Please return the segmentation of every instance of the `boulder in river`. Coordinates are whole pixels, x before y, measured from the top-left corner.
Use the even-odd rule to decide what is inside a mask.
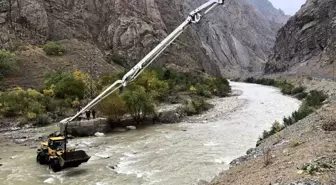
[[[134,126],[127,126],[126,129],[129,130],[136,130],[136,127]]]
[[[181,117],[182,117],[177,111],[173,110],[169,111],[168,111],[160,113],[159,118],[158,118],[161,123],[171,124],[172,123],[176,123],[181,121]]]
[[[106,135],[103,133],[98,132],[94,134],[94,136],[99,137],[104,137]]]
[[[22,144],[28,140],[29,139],[16,139],[15,138],[14,143],[18,144]]]

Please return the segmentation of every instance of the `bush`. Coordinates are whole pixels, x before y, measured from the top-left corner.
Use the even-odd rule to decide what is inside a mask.
[[[184,103],[182,108],[183,112],[184,112],[189,116],[196,115],[208,110],[214,106],[204,101],[204,99],[200,98],[194,98],[196,99],[186,100]]]
[[[163,100],[168,96],[169,88],[168,82],[160,80],[157,75],[158,74],[153,71],[144,71],[134,83],[135,85],[144,87],[144,88],[146,92],[147,93],[151,94],[154,99],[162,101]]]
[[[253,77],[250,77],[245,80],[244,81],[244,82],[249,83],[254,83],[263,85],[272,86],[276,86],[276,81],[274,79],[262,78],[257,79]]]
[[[293,119],[291,118],[293,117],[288,116],[290,117],[285,117],[283,118],[283,122],[285,126],[289,126],[295,123]]]
[[[292,91],[291,94],[296,95],[294,94],[304,93],[302,92],[306,89],[304,87],[300,86],[299,87],[295,87]]]
[[[293,91],[294,87],[292,84],[286,83],[284,84],[283,84],[280,86],[281,90],[282,93],[287,95],[291,95]]]
[[[302,93],[298,93],[295,97],[299,100],[302,100],[306,98],[308,94],[309,93],[304,92],[300,92]]]
[[[57,72],[55,73],[50,73],[45,76],[45,89],[50,90],[52,90],[56,97],[59,98],[63,99],[70,98],[71,100],[75,100],[76,98],[80,100],[84,98],[85,91],[87,87],[86,86],[83,78],[79,77],[76,72],[74,73],[69,73],[65,72],[61,73]]]
[[[276,121],[272,124],[272,126],[270,130],[271,131],[268,131],[264,130],[262,135],[259,139],[259,141],[263,141],[262,140],[267,138],[279,132],[284,129],[284,126],[281,125],[280,122]]]
[[[313,108],[312,108],[304,101],[301,105],[298,111],[293,112],[292,115],[292,119],[294,123],[299,122],[297,121],[301,120],[306,117],[314,111]]]
[[[50,124],[51,124],[49,117],[45,114],[40,114],[42,115],[38,115],[34,124],[36,126],[46,126]]]
[[[209,97],[208,98],[212,96],[212,93],[208,90],[210,89],[209,86],[205,85],[201,85],[200,83],[197,83],[195,89],[197,95],[205,97]]]
[[[15,56],[9,52],[4,50],[0,50],[0,80],[1,80],[15,70],[17,62],[17,60]]]
[[[43,47],[44,52],[48,55],[52,55],[56,56],[54,55],[62,56],[64,52],[65,49],[64,48],[61,44],[62,43],[51,41],[49,42],[47,42]]]
[[[126,103],[121,97],[118,92],[115,92],[104,100],[99,104],[99,108],[100,112],[101,112],[108,117],[108,120],[112,122],[120,122],[122,118],[127,112],[127,108]]]
[[[139,123],[143,121],[148,115],[151,115],[155,113],[155,103],[153,98],[151,94],[146,92],[145,88],[141,86],[133,85],[133,86],[126,90],[126,91],[122,96],[122,97],[126,103],[126,108],[127,106],[128,111],[136,122]]]
[[[306,97],[306,101],[309,107],[310,106],[316,108],[317,108],[322,105],[323,102],[327,99],[327,95],[325,94],[321,91],[320,91],[312,90],[314,91],[310,91],[309,95]]]
[[[26,91],[20,88],[15,88],[6,92],[0,93],[0,115],[6,117],[25,116],[30,119],[34,119],[38,115],[44,112],[45,112],[44,97],[44,95],[40,93],[35,90],[29,89]]]
[[[207,91],[208,91],[214,95],[221,97],[226,97],[231,92],[231,88],[227,79],[219,77],[215,78],[211,78],[206,80],[207,87],[208,87]]]

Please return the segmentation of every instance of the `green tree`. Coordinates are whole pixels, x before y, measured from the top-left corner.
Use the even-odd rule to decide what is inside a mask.
[[[84,80],[81,78],[76,77],[73,73],[64,72],[62,73],[58,72],[56,73],[51,73],[46,75],[45,80],[45,89],[49,89],[53,90],[54,93],[56,98],[67,99],[65,98],[69,98],[74,101],[77,97],[79,100],[83,99],[86,87],[85,84]]]
[[[155,113],[155,103],[152,95],[146,91],[144,87],[136,85],[134,85],[128,89],[122,96],[126,103],[126,104],[128,111],[136,122],[139,123],[143,121],[146,117]]]
[[[145,91],[153,96],[153,98],[160,100],[162,100],[168,95],[169,89],[168,83],[159,79],[156,72],[154,71],[144,71],[134,83],[139,86],[140,86],[144,87]]]
[[[119,94],[118,92],[115,92],[105,99],[99,104],[99,108],[100,112],[101,112],[108,117],[108,119],[114,122],[120,122],[122,118],[127,112],[127,108],[126,103]]]
[[[10,91],[0,93],[0,114],[5,117],[24,116],[25,116],[31,119],[35,119],[37,115],[41,114],[45,112],[46,108],[44,104],[44,95],[40,93],[35,90],[29,89],[26,91],[20,88],[15,88],[13,89],[8,90]]]

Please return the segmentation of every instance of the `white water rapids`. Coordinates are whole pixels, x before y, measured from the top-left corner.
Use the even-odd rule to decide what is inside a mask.
[[[281,121],[284,116],[290,115],[293,111],[298,109],[300,102],[288,96],[284,96],[275,88],[251,84],[231,82],[233,89],[243,91],[240,96],[214,100],[216,107],[203,115],[191,119],[187,122],[169,125],[154,125],[142,129],[119,133],[112,133],[104,137],[95,138],[95,137],[77,139],[70,141],[70,144],[86,151],[92,156],[89,162],[74,169],[67,169],[59,173],[54,173],[46,167],[35,163],[36,149],[31,149],[27,147],[14,144],[2,144],[0,151],[0,163],[4,165],[0,167],[0,184],[9,185],[36,185],[43,184],[92,185],[150,185],[154,184],[167,185],[184,185],[195,184],[201,179],[209,181],[221,171],[227,169],[231,160],[245,154],[246,150],[254,146],[262,131],[270,128],[275,119]]]

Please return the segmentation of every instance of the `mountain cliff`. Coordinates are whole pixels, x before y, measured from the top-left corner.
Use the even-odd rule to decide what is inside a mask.
[[[333,67],[335,60],[336,52],[336,1],[332,0],[308,0],[296,14],[289,20],[285,26],[280,29],[276,41],[273,51],[265,68],[265,73],[282,72],[288,71],[290,73],[301,75],[331,75],[333,72]]]
[[[208,21],[203,21],[199,27],[194,28],[199,36],[201,41],[201,45],[206,49],[208,55],[211,59],[219,68],[223,76],[239,76],[253,72],[261,71],[264,65],[274,43],[277,30],[280,29],[281,24],[273,22],[273,20],[269,20],[259,11],[260,7],[260,4],[257,5],[248,0],[225,1],[225,7],[208,16]],[[205,1],[199,0],[195,1],[186,1],[185,5],[188,11]],[[264,9],[270,12],[278,11],[272,6],[265,6]]]
[[[31,68],[33,74],[27,78],[28,73],[18,74],[13,82],[20,84],[20,79],[35,79],[36,83],[40,80],[44,73],[54,70],[69,70],[80,69],[86,71],[92,63],[97,64],[97,74],[113,71],[121,68],[115,63],[115,59],[121,57],[126,59],[127,64],[120,64],[127,67],[133,65],[139,60],[185,19],[189,12],[207,0],[139,0],[133,1],[111,0],[85,0],[81,1],[71,0],[64,1],[52,0],[0,0],[0,48],[14,50],[24,63],[26,68]],[[268,5],[261,9],[262,3],[257,4],[250,0],[227,0],[224,7],[218,7],[208,14],[207,18],[198,25],[194,25],[189,29],[170,47],[163,54],[158,60],[158,64],[177,69],[186,72],[206,72],[213,75],[236,76],[250,72],[260,71],[266,59],[275,40],[276,31],[280,28],[280,22],[286,18],[281,13],[268,15],[268,12],[279,12],[272,6]],[[37,47],[51,40],[62,40],[67,48],[64,56],[59,58],[43,56]],[[33,45],[22,51],[20,45],[26,44]],[[48,64],[55,64],[52,69]]]

